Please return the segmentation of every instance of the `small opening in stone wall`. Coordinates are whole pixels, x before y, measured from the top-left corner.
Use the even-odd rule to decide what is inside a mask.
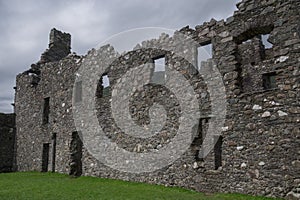
[[[261,35],[262,38],[262,42],[266,50],[267,49],[271,49],[273,46],[273,44],[268,41],[270,34],[265,34]]]
[[[73,176],[81,176],[82,172],[82,152],[83,144],[79,135],[80,133],[76,131],[72,132],[72,137],[70,145],[70,170],[69,174]]]
[[[214,138],[216,142],[214,148],[215,165],[215,170],[219,169],[220,166],[221,168],[222,164],[222,144],[223,140],[222,136],[217,136]]]
[[[273,45],[269,40],[270,35],[274,28],[274,26],[272,25],[267,25],[269,26],[251,28],[240,35],[234,39],[239,46],[239,49],[242,53],[239,55],[242,56],[242,60],[243,64],[247,63],[248,65],[253,60],[256,64],[263,60],[269,59],[273,57]]]
[[[110,82],[109,78],[107,74],[103,74],[101,77],[100,81],[99,79],[99,84],[97,90],[97,96],[101,98],[102,97],[104,97],[109,96],[110,92]]]
[[[44,98],[43,114],[43,124],[48,124],[49,122],[50,105],[50,97],[46,97],[48,98]]]
[[[159,84],[163,85],[165,83],[166,77],[166,60],[165,55],[163,55],[153,59],[154,67],[154,68],[151,80],[152,83]]]
[[[49,145],[49,143],[45,143],[43,144],[42,155],[42,170],[40,171],[45,172],[49,171],[48,170],[49,156],[50,143]]]
[[[165,70],[165,57],[161,57],[161,58],[154,59],[154,72],[160,72],[158,71],[164,72]]]
[[[265,90],[272,89],[277,87],[276,80],[276,72],[272,72],[270,73],[266,73],[262,75],[263,83],[263,89]]]
[[[200,45],[197,49],[197,64],[199,71],[208,61],[208,60],[212,58],[213,51],[212,46],[212,44],[210,43],[202,45]]]
[[[234,38],[234,39],[238,45],[239,44],[249,42],[255,37],[262,35],[266,35],[266,37],[269,37],[270,34],[273,30],[275,25],[271,24],[270,25],[262,26],[251,28],[247,30],[241,34]]]
[[[54,133],[52,135],[52,172],[55,172],[55,168],[56,156],[56,143],[57,135],[58,134]]]
[[[238,83],[240,87],[241,92],[247,92],[245,93],[261,90],[262,88],[261,77],[260,79],[261,73],[257,70],[256,66],[260,64],[262,61],[272,59],[274,56],[273,48],[273,44],[268,40],[274,28],[272,24],[260,27],[256,27],[249,29],[238,36],[234,38],[235,41],[238,46],[238,50],[236,53],[236,61],[238,62],[237,66],[238,76]]]
[[[204,139],[208,129],[208,126],[209,118],[201,118],[199,121],[198,132],[196,136],[195,136],[193,141],[191,145],[192,152],[196,161],[203,161],[203,157],[204,156],[200,155],[199,156],[202,145]]]
[[[196,161],[202,160],[202,158],[199,158],[199,154],[202,143],[202,121],[200,118],[199,123],[197,135],[194,138],[193,143],[192,141],[191,148],[193,153]]]
[[[103,88],[106,88],[110,86],[109,78],[107,74],[106,74],[102,76],[103,83],[102,84]]]
[[[75,83],[75,102],[78,103],[76,102],[81,102],[82,100],[82,81],[79,81]]]

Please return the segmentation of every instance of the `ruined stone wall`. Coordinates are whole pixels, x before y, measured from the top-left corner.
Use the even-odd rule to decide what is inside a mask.
[[[15,115],[13,114],[6,114],[0,113],[0,172],[10,172],[15,170],[14,166],[15,164],[15,132]]]
[[[110,81],[110,88],[101,88],[101,79],[96,95],[97,114],[99,123],[109,139],[128,151],[140,153],[159,149],[168,144],[176,132],[181,109],[175,94],[164,87],[151,83],[134,93],[130,100],[131,117],[141,126],[149,123],[148,109],[155,101],[163,106],[168,114],[164,128],[155,136],[145,140],[128,136],[115,124],[110,107],[111,92],[115,92],[117,80],[132,68],[144,64],[153,70],[153,59],[164,56],[166,60],[166,77],[170,67],[181,73],[194,89],[201,112],[198,132],[189,148],[182,157],[169,166],[155,172],[138,174],[119,172],[97,161],[78,140],[72,114],[72,95],[75,77],[80,76],[76,72],[85,59],[97,52],[94,50],[90,51],[87,56],[66,55],[53,62],[38,63],[29,70],[17,76],[17,83],[15,105],[17,133],[17,166],[20,171],[35,170],[42,170],[43,164],[56,171],[76,175],[89,175],[127,180],[180,186],[206,192],[235,192],[259,195],[285,197],[293,193],[300,183],[300,109],[299,105],[300,29],[299,0],[265,0],[261,1],[245,0],[237,4],[238,9],[231,18],[219,21],[212,20],[192,29],[188,27],[183,28],[172,37],[163,34],[160,38],[142,43],[132,51],[119,55],[106,72]],[[199,147],[203,142],[201,138],[206,134],[208,124],[213,119],[211,101],[206,82],[200,74],[210,70],[212,81],[215,77],[211,67],[214,60],[225,84],[227,106],[226,121],[220,132],[223,139],[219,151],[212,151],[205,159],[198,159]],[[213,44],[213,60],[203,63],[200,73],[191,65],[197,62],[192,56],[193,63],[189,63],[171,52],[148,48],[154,45],[176,46],[175,36],[180,33],[190,37],[200,45]],[[180,45],[183,53],[189,55],[195,55],[195,48],[188,45]],[[271,48],[265,48],[261,35],[269,34],[268,41],[273,44]],[[100,51],[111,54],[111,46],[103,46]],[[68,48],[69,38],[62,41],[63,49]],[[49,154],[46,162],[43,158],[46,150]],[[216,165],[216,158],[220,159],[220,165]],[[82,172],[77,168],[82,166]],[[221,158],[217,157],[221,151]]]
[[[59,62],[48,63],[40,66],[40,82],[36,85],[31,83],[32,75],[26,73],[18,75],[17,79],[16,106],[15,106],[17,130],[17,142],[18,152],[23,152],[17,154],[18,170],[22,171],[35,170],[41,170],[41,168],[43,145],[48,143],[50,146],[49,155],[51,155],[53,143],[52,137],[55,132],[57,134],[56,141],[56,170],[59,172],[69,172],[69,161],[70,157],[69,150],[69,146],[71,139],[72,132],[76,130],[73,125],[71,104],[72,100],[72,89],[74,81],[74,75],[76,71],[76,65],[77,56],[70,55]],[[47,121],[45,121],[45,99],[49,97],[49,117]],[[52,156],[49,156],[49,171],[51,168]]]

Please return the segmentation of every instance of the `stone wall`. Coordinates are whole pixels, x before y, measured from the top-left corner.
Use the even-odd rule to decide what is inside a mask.
[[[0,113],[0,172],[10,172],[15,170],[15,145],[15,115],[13,114],[6,114]]]
[[[49,49],[46,50],[41,56],[39,63],[43,63],[57,61],[65,57],[70,53],[71,45],[71,35],[67,33],[62,33],[54,28],[50,31],[49,40]]]
[[[110,107],[111,93],[116,91],[117,80],[132,68],[143,64],[153,72],[153,60],[164,55],[166,61],[166,77],[171,68],[181,73],[194,89],[200,110],[198,133],[194,137],[191,146],[183,156],[170,165],[154,172],[138,174],[119,172],[97,161],[75,137],[76,131],[72,113],[72,93],[77,71],[85,60],[95,55],[115,56],[111,45],[103,46],[98,51],[92,50],[85,56],[78,56],[74,54],[68,54],[70,38],[58,31],[50,31],[53,38],[49,41],[59,41],[55,48],[50,44],[48,52],[65,52],[53,60],[49,58],[32,65],[31,69],[17,76],[15,106],[17,134],[17,165],[19,171],[42,170],[43,164],[47,163],[49,170],[76,175],[80,174],[160,184],[171,186],[174,185],[206,192],[235,192],[278,197],[295,196],[300,182],[300,136],[299,77],[300,33],[299,14],[300,2],[295,0],[262,0],[245,0],[237,4],[238,9],[233,16],[224,21],[212,20],[193,28],[185,27],[175,33],[173,38],[163,33],[160,38],[144,42],[131,51],[120,55],[110,66],[106,73],[110,81],[110,88],[102,88],[100,78],[96,96],[97,115],[99,123],[108,138],[127,151],[140,153],[159,149],[168,144],[178,130],[178,120],[181,114],[181,108],[175,95],[165,87],[155,84],[157,78],[133,94],[130,100],[131,116],[136,123],[143,126],[149,123],[149,107],[155,102],[163,106],[167,113],[166,123],[163,129],[155,136],[145,140],[128,136],[115,124]],[[204,159],[199,158],[199,150],[209,123],[214,120],[208,86],[201,73],[211,73],[209,79],[213,80],[216,76],[212,69],[214,61],[222,76],[226,91],[227,108],[225,126],[220,130],[221,138],[214,150]],[[196,47],[187,45],[176,46],[176,38],[180,33],[195,40],[198,45],[213,44],[213,59],[202,63],[200,72],[194,68],[192,64],[198,62],[194,56]],[[192,63],[188,62],[172,52],[150,48],[158,45],[173,46],[183,51],[182,55],[191,56]],[[268,40],[272,44],[272,48],[265,48],[262,35],[270,34]],[[77,151],[82,148],[82,154]],[[77,167],[82,165],[82,171]]]

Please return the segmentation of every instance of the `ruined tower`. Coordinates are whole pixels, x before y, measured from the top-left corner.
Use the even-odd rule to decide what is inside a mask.
[[[49,46],[47,50],[42,54],[39,63],[45,63],[49,62],[58,61],[63,58],[67,56],[71,51],[71,35],[68,33],[64,33],[53,28],[50,32],[49,37]]]

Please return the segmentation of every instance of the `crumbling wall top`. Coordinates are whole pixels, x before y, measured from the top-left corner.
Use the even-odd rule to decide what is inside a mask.
[[[59,46],[71,49],[71,35],[69,33],[65,33],[55,29],[54,27],[53,29],[51,29],[49,36],[49,48],[51,48],[55,46]]]
[[[46,50],[41,56],[41,58],[38,64],[56,61],[58,61],[65,57],[69,54],[71,53],[71,36],[69,33],[65,33],[57,30],[54,28],[50,31],[49,40],[49,49]]]

